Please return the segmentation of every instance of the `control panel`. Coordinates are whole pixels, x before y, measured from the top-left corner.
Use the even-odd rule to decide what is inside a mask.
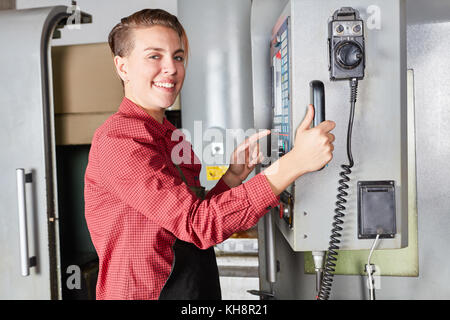
[[[314,127],[326,119],[336,122],[333,159],[322,169],[302,175],[280,195],[280,203],[276,211],[276,225],[294,251],[328,251],[331,236],[335,238],[335,231],[340,228],[339,249],[346,250],[370,249],[376,236],[384,239],[379,244],[380,249],[390,249],[406,247],[408,238],[407,164],[406,103],[406,51],[401,44],[405,41],[400,1],[372,0],[355,1],[291,0],[287,4],[273,28],[270,45],[270,62],[272,74],[272,102],[273,110],[271,144],[271,159],[272,163],[290,151],[293,146],[296,128],[304,118],[309,104],[313,104],[315,109]],[[383,16],[383,29],[371,29],[366,26],[367,12],[364,7],[378,5],[383,12],[394,12],[395,14]]]
[[[273,118],[271,140],[271,156],[273,162],[291,150],[293,137],[291,98],[291,89],[290,50],[289,46],[290,32],[290,20],[288,16],[282,23],[272,39],[270,48],[271,56],[273,111]],[[293,206],[294,202],[293,193],[293,185],[291,185],[280,195],[280,205],[276,209],[280,219],[284,220],[291,229],[293,226]]]

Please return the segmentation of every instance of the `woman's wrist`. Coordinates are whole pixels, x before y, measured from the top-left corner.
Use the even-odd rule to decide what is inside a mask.
[[[299,166],[300,164],[292,152],[288,152],[288,153],[279,159],[262,172],[266,177],[275,195],[277,196],[283,192],[288,186],[294,182],[297,178],[306,173],[306,171]]]

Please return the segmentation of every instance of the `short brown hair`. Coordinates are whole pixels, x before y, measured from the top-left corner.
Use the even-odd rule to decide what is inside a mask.
[[[119,23],[110,31],[108,38],[109,45],[114,56],[126,57],[130,54],[134,47],[134,43],[132,37],[130,37],[130,31],[135,28],[147,27],[156,26],[154,25],[164,26],[172,29],[177,32],[181,40],[187,61],[189,49],[189,45],[186,33],[180,22],[178,21],[177,17],[161,9],[144,9],[126,17],[122,18],[120,23]]]

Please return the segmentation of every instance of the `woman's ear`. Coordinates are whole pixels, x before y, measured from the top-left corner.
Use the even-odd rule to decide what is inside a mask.
[[[128,74],[128,61],[126,57],[115,56],[114,59],[114,63],[116,70],[117,73],[124,83],[126,83],[129,81]]]

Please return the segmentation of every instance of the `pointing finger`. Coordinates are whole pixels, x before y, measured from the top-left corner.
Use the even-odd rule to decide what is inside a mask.
[[[264,130],[254,134],[245,140],[244,141],[236,150],[238,152],[240,152],[244,150],[250,146],[251,145],[255,143],[260,139],[270,134],[272,132],[269,130]]]

